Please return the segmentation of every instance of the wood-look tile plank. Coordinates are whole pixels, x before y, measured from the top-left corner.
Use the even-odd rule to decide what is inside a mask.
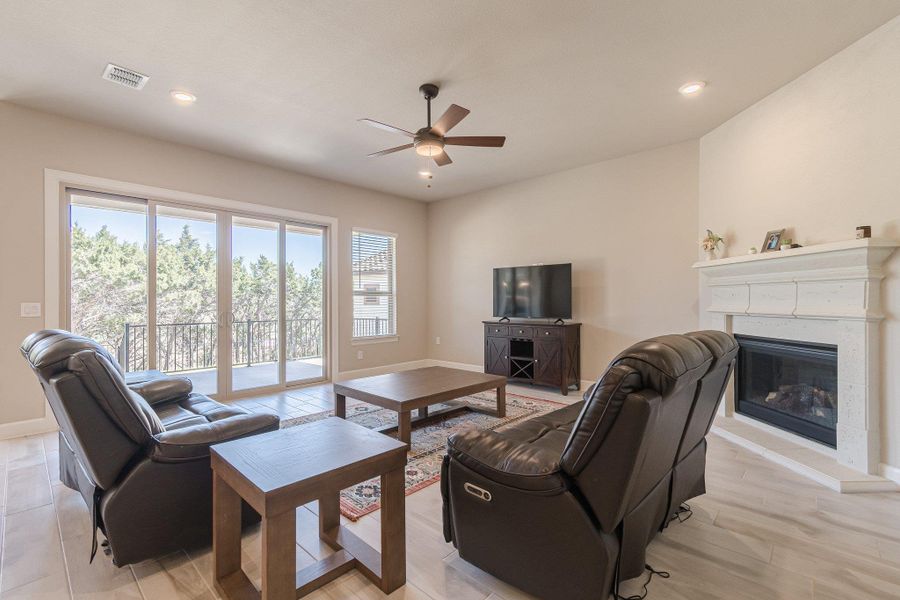
[[[145,600],[214,600],[216,596],[185,552],[177,552],[154,560],[148,560],[131,566]]]
[[[771,542],[725,529],[714,524],[705,523],[692,517],[683,523],[675,521],[665,530],[664,534],[671,539],[687,545],[695,544],[699,546],[713,546],[722,548],[746,555],[751,558],[768,563],[771,559],[774,546]]]
[[[409,582],[405,585],[389,595],[385,595],[377,586],[357,571],[352,571],[322,588],[329,600],[381,600],[385,598],[392,600],[435,600]]]
[[[102,560],[102,555],[89,563],[89,558],[92,536],[82,535],[63,541],[64,554],[68,565],[72,596],[73,600],[142,600],[143,598],[131,569],[126,568],[122,569],[115,566],[109,560]]]
[[[11,469],[7,473],[7,490],[6,515],[42,506],[52,504],[52,494],[46,466],[42,463]]]
[[[89,510],[79,492],[70,489],[61,484],[57,484],[53,486],[53,500],[59,522],[61,537],[63,541],[77,537],[89,535],[92,533],[92,525]]]
[[[10,470],[25,467],[43,464],[44,460],[44,448],[42,440],[40,436],[27,436],[29,437],[17,438],[8,441],[8,448],[7,463]]]
[[[64,582],[66,577],[66,571],[55,510],[52,504],[46,505],[7,515],[5,519],[5,532],[3,542],[2,567],[0,591],[5,592],[39,580],[62,575]]]
[[[45,577],[16,588],[0,593],[0,600],[65,600],[71,598],[69,584],[65,572],[60,572],[53,575]]]
[[[800,549],[789,548],[775,545],[771,564],[780,568],[798,573],[803,573],[833,590],[842,590],[847,595],[856,597],[894,599],[900,597],[900,568],[891,568],[884,564],[877,566],[868,560],[859,562],[854,555],[843,555],[841,563],[834,560],[826,561],[821,560],[824,549],[814,550],[810,552]],[[832,558],[837,558],[841,553],[834,551]]]

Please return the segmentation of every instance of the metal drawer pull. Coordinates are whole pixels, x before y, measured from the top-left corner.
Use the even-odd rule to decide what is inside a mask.
[[[466,492],[484,501],[489,502],[492,500],[492,496],[490,492],[484,489],[467,482],[463,486]]]

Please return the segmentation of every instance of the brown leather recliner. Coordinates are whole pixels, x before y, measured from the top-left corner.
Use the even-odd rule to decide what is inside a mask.
[[[96,529],[100,528],[106,536],[114,563],[120,567],[177,550],[211,543],[211,511],[212,493],[209,448],[212,444],[277,429],[280,423],[276,415],[251,413],[239,407],[227,406],[193,392],[189,379],[165,377],[127,386],[120,366],[104,348],[92,340],[59,330],[42,330],[27,337],[20,349],[39,379],[60,428],[60,478],[65,485],[80,492],[92,513]],[[259,517],[245,506],[245,523]]]
[[[669,335],[640,342],[618,355],[581,402],[500,431],[471,430],[451,437],[442,473],[445,539],[454,543],[463,559],[504,580],[542,598],[606,598],[613,587],[618,567],[621,580],[642,574],[646,546],[669,519],[673,472],[701,381],[714,361],[706,345],[691,336]]]
[[[700,380],[696,397],[680,446],[673,475],[669,512],[673,515],[677,513],[681,504],[695,497],[705,493],[706,437],[711,428],[727,386],[733,373],[739,346],[734,337],[721,331],[710,330],[693,332],[685,334],[705,345],[713,357],[713,361],[706,375]]]

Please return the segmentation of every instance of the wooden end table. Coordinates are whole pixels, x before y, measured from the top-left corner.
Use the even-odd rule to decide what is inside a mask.
[[[405,584],[405,467],[407,460],[406,446],[397,440],[350,422],[333,417],[307,424],[215,445],[210,452],[213,472],[213,555],[216,586],[225,597],[232,599],[292,600],[307,594],[355,567],[387,594]],[[381,553],[375,550],[340,524],[339,494],[342,489],[379,475],[381,479]],[[335,550],[334,554],[296,572],[296,508],[313,500],[319,501],[319,536]],[[262,589],[258,591],[241,568],[241,498],[262,516]]]
[[[398,425],[379,429],[383,434],[396,430],[398,439],[409,445],[411,441],[411,430],[414,425],[430,423],[462,412],[477,410],[473,407],[465,404],[429,413],[429,406],[495,388],[497,392],[497,417],[506,417],[506,399],[505,395],[507,379],[501,376],[444,367],[425,367],[381,375],[342,381],[332,385],[335,395],[335,416],[346,419],[346,398],[349,397],[398,412]],[[413,419],[410,413],[417,409],[417,418]]]

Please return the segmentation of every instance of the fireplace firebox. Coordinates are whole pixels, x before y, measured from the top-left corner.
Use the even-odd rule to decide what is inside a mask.
[[[735,335],[740,347],[736,367],[735,410],[739,413],[835,448],[838,398],[837,357],[837,346],[743,335]]]

